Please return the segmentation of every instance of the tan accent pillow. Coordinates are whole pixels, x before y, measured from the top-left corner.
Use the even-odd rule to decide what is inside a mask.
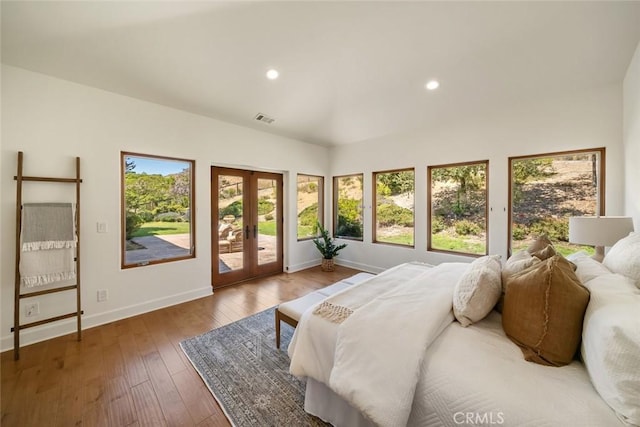
[[[539,251],[546,248],[547,246],[552,244],[552,243],[548,238],[547,236],[538,236],[535,241],[531,243],[527,249],[527,253],[528,252],[532,254],[535,252]]]
[[[570,263],[560,255],[556,255],[510,277],[507,281],[502,321],[505,334],[520,347],[526,360],[545,365],[562,366],[572,361],[580,342],[584,314],[589,300],[589,291],[580,282],[576,276]]]
[[[543,261],[555,255],[556,255],[556,253],[555,249],[552,244],[550,244],[545,247],[544,248],[534,252],[530,252],[532,256],[533,256]]]
[[[501,295],[495,307],[498,312],[502,312],[504,301],[504,296],[506,291],[507,281],[510,276],[526,269],[535,264],[541,262],[539,258],[533,256],[525,250],[521,250],[512,255],[505,263],[505,264],[502,268],[501,274],[502,282],[502,290]]]

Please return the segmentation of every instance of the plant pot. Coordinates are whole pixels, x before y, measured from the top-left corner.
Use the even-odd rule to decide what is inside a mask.
[[[335,270],[335,266],[334,261],[333,259],[329,259],[323,258],[321,267],[322,271],[330,272]]]

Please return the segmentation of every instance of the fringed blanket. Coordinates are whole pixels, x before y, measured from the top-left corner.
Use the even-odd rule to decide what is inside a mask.
[[[415,263],[407,263],[389,270],[361,284],[328,298],[324,306],[302,316],[289,349],[292,374],[300,376],[308,376],[324,383],[378,426],[405,426],[409,417],[424,353],[433,340],[453,321],[452,308],[453,289],[458,279],[469,268],[467,263],[447,263],[431,268]],[[351,311],[340,323],[332,320],[338,312],[345,313]],[[383,292],[370,292],[372,286],[379,290],[386,288]]]
[[[42,203],[40,204],[24,204],[22,208],[22,214],[20,268],[21,284],[27,287],[46,285],[52,283],[76,279],[74,256],[76,244],[73,207],[71,203]]]
[[[323,302],[312,312],[334,323],[341,323],[349,317],[354,311],[383,294],[388,292],[408,281],[432,267],[431,265],[418,263],[408,263],[395,267],[380,275],[368,280],[366,286],[354,286],[350,292],[344,292],[334,295]]]

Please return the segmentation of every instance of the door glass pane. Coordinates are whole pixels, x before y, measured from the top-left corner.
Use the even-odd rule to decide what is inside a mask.
[[[277,255],[277,244],[278,226],[276,218],[278,218],[277,205],[278,188],[277,181],[269,179],[258,179],[257,187],[258,191],[258,203],[257,207],[258,215],[258,227],[257,231],[258,249],[258,265],[269,263],[276,261]]]
[[[243,216],[243,182],[242,177],[230,175],[220,175],[218,182],[218,222],[217,226],[219,254],[219,270],[221,274],[231,271],[242,269],[244,264],[244,260],[243,253],[244,249]]]

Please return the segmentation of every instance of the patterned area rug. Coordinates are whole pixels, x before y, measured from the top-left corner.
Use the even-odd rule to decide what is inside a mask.
[[[286,351],[294,330],[283,322],[281,330],[281,350],[275,348],[274,307],[249,317],[181,342],[180,345],[222,408],[232,424],[237,427],[252,426],[325,426],[329,425],[303,411],[306,382],[289,374],[289,358]]]

